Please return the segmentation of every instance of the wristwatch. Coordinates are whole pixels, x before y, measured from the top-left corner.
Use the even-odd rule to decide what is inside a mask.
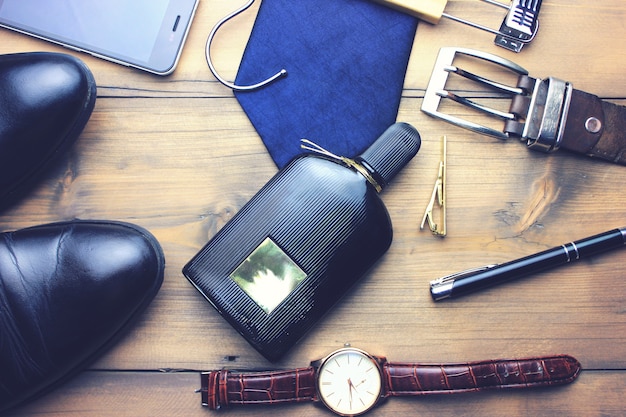
[[[440,364],[396,363],[388,362],[385,357],[373,356],[362,350],[351,347],[344,347],[319,360],[311,362],[310,366],[292,370],[260,372],[234,372],[227,370],[203,372],[201,378],[202,405],[215,410],[246,404],[279,404],[303,402],[321,402],[330,410],[341,416],[355,416],[367,412],[387,397],[468,392],[489,389],[540,387],[570,383],[577,377],[581,369],[580,363],[571,356],[563,355],[511,360],[490,360],[477,362]]]

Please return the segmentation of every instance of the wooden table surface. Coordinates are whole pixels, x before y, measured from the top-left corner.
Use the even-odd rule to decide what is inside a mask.
[[[178,70],[162,78],[76,53],[92,69],[99,89],[94,113],[76,145],[25,200],[0,215],[0,230],[6,231],[44,223],[78,218],[120,220],[136,223],[152,231],[163,246],[167,264],[164,283],[157,297],[131,332],[87,370],[49,394],[14,411],[14,416],[188,416],[331,415],[326,409],[310,404],[276,407],[249,407],[214,413],[200,406],[198,371],[223,368],[264,369],[300,367],[348,343],[395,361],[452,362],[568,353],[579,359],[584,369],[576,383],[563,387],[388,400],[368,415],[473,416],[626,416],[626,251],[613,252],[449,302],[433,303],[427,288],[431,279],[472,267],[511,260],[626,224],[625,167],[560,152],[548,155],[530,151],[516,141],[504,142],[474,134],[426,116],[419,110],[437,52],[443,46],[471,47],[512,59],[538,77],[554,76],[572,82],[574,87],[626,106],[626,26],[626,3],[622,0],[543,1],[539,36],[518,55],[492,45],[493,36],[450,21],[418,26],[398,119],[413,124],[423,136],[422,150],[382,195],[394,224],[394,241],[387,255],[281,362],[270,364],[245,342],[182,276],[181,268],[277,170],[260,139],[231,92],[215,80],[204,61],[205,40],[214,23],[237,6],[230,0],[201,0]],[[440,136],[448,136],[448,236],[442,239],[418,228],[431,193],[440,157]],[[223,27],[215,40],[213,58],[222,75],[233,80],[259,4]],[[497,26],[503,17],[499,9],[474,0],[450,0],[448,12]],[[68,50],[5,30],[0,30],[0,53]]]

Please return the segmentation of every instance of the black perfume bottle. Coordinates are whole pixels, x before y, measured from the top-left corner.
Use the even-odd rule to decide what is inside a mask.
[[[271,361],[279,359],[343,296],[388,249],[392,240],[392,225],[387,211],[378,194],[412,158],[418,151],[421,143],[419,132],[407,123],[396,123],[386,130],[365,152],[353,159],[337,156],[310,143],[303,148],[315,151],[295,158],[269,181],[208,243],[183,269],[183,273],[214,307],[262,354]]]

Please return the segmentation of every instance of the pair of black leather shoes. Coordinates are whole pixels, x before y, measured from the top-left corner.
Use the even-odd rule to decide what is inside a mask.
[[[53,388],[65,379],[81,370],[114,342],[150,302],[159,290],[164,275],[164,257],[159,243],[149,232],[137,226],[125,223],[100,221],[74,221],[33,227],[10,233],[0,233],[0,413]],[[24,194],[41,175],[45,168],[75,142],[90,116],[96,99],[96,85],[90,70],[79,60],[64,54],[40,53],[26,53],[0,56],[0,207],[6,208]]]

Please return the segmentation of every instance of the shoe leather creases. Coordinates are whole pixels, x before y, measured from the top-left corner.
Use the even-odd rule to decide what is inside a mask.
[[[119,339],[153,299],[162,284],[165,262],[160,245],[150,233],[138,226],[117,222],[79,220],[33,227],[0,235],[0,412],[24,401],[39,396],[86,367]]]
[[[8,386],[0,377],[0,388],[8,396],[13,394],[15,388],[27,383],[33,378],[38,378],[44,375],[46,371],[52,364],[48,361],[33,359],[32,350],[37,349],[41,357],[48,357],[43,340],[41,330],[36,332],[40,337],[37,345],[27,343],[18,325],[24,322],[15,315],[13,306],[17,300],[8,299],[14,292],[5,283],[4,278],[0,272],[0,358],[1,368],[6,373],[13,376],[14,380],[13,386]],[[25,275],[22,271],[19,260],[13,245],[13,235],[9,233],[2,236],[0,256],[0,263],[9,260],[16,278],[12,284],[21,284],[21,293],[35,295],[31,292],[36,289],[30,287]],[[28,309],[24,312],[30,316],[29,325],[38,326],[37,313],[34,309]],[[5,358],[11,358],[11,361],[5,361]],[[0,397],[5,395],[0,393]]]
[[[16,383],[12,384],[18,386],[27,382],[30,375],[43,375],[42,370],[33,359],[19,330],[16,325],[16,321],[10,309],[4,293],[3,283],[0,279],[0,367],[6,372],[13,376]],[[9,397],[13,395],[14,391],[11,386],[5,383],[3,379],[0,379],[0,398]],[[6,358],[11,358],[7,362]]]

